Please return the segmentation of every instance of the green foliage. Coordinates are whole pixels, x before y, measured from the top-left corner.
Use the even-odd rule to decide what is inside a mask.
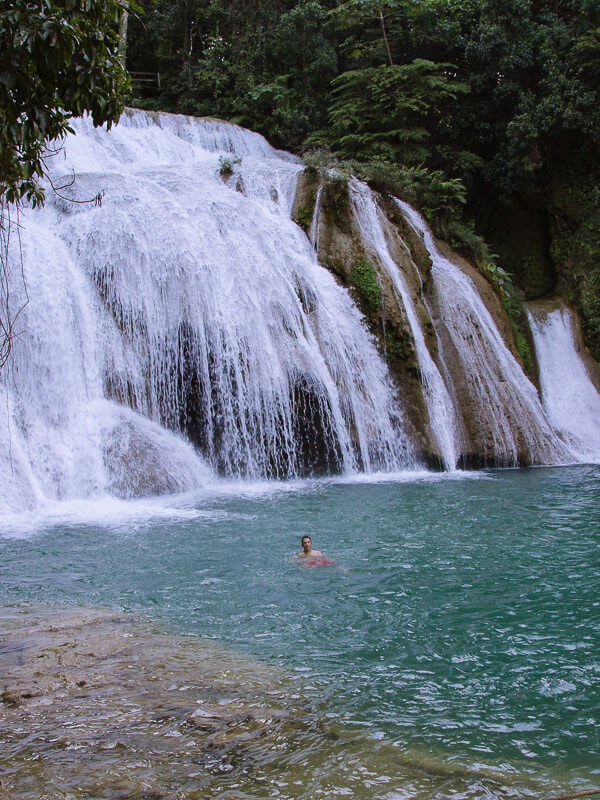
[[[381,306],[381,289],[376,270],[373,264],[365,258],[361,258],[356,261],[352,268],[351,275],[351,280],[358,293],[361,303],[363,309],[368,315],[378,311]]]
[[[233,174],[234,170],[234,166],[241,163],[241,158],[233,159],[228,157],[222,156],[219,159],[219,173],[222,179],[226,180]]]
[[[481,264],[487,261],[489,252],[488,246],[483,237],[476,233],[473,223],[459,218],[455,218],[450,221],[446,227],[446,232],[444,236],[453,248],[462,255],[476,264]],[[437,234],[442,236],[442,233]]]
[[[161,92],[153,97],[136,99],[137,105],[177,112],[221,117],[262,132],[276,146],[298,149],[309,132],[323,125],[326,118],[326,108],[323,102],[331,80],[337,72],[337,59],[330,16],[326,7],[315,0],[283,4],[274,0],[258,3],[251,0],[233,3],[216,0],[142,0],[146,15],[132,23],[128,62],[131,69],[161,72]]]
[[[336,3],[332,13],[335,17],[340,38],[340,50],[344,54],[347,64],[352,68],[360,68],[387,63],[393,65],[399,48],[392,41],[399,27],[402,29],[411,5],[404,0],[345,0]]]
[[[585,338],[594,356],[600,361],[600,169],[591,165],[584,175],[572,169],[557,182],[551,207],[557,221],[552,230],[552,254],[562,274],[562,287],[568,294],[570,299],[581,315]]]
[[[325,138],[332,149],[343,158],[356,158],[362,160],[379,160],[406,165],[417,164],[427,159],[428,151],[425,142],[429,136],[429,129],[437,124],[448,102],[455,100],[459,93],[469,91],[466,85],[452,81],[450,64],[437,64],[427,60],[415,59],[410,64],[374,67],[344,72],[333,81],[332,101],[329,108],[329,128],[316,136],[321,139]]]
[[[477,239],[476,257],[482,252],[483,242],[462,221],[462,208],[466,200],[466,188],[459,179],[449,178],[438,170],[430,170],[422,166],[406,167],[380,160],[370,161],[343,160],[324,148],[306,151],[303,160],[308,169],[319,175],[322,183],[339,181],[337,196],[352,175],[366,182],[375,190],[404,200],[421,209],[436,234],[445,238],[456,237],[462,245],[462,235],[469,235],[470,244]]]
[[[128,87],[128,79],[117,58],[117,28],[121,6],[116,0],[9,0],[4,2],[0,14],[0,196],[13,203],[24,197],[35,205],[43,202],[44,192],[37,182],[44,173],[44,148],[52,140],[62,138],[69,129],[68,117],[89,112],[95,125],[118,121]]]
[[[496,263],[497,256],[487,252],[484,262],[479,262],[478,266],[481,272],[491,284],[499,297],[508,317],[516,347],[526,371],[530,373],[532,369],[532,356],[527,334],[527,323],[524,312],[522,294],[514,284],[510,275]]]
[[[584,334],[592,352],[596,359],[600,361],[600,266],[594,266],[585,276],[583,280],[577,304],[582,314],[583,326]]]
[[[322,178],[326,180],[332,170],[338,173],[347,172],[349,177],[351,173],[349,166],[336,157],[327,147],[308,149],[303,156],[303,161],[308,171]]]
[[[373,162],[365,165],[364,178],[376,188],[387,192],[419,207],[430,224],[438,235],[447,238],[452,220],[461,218],[462,208],[466,200],[466,191],[462,182],[456,178],[449,178],[439,170],[431,170],[422,166],[405,168]]]
[[[480,103],[477,125],[477,147],[486,158],[484,177],[509,193],[543,177],[544,169],[567,148],[576,147],[581,150],[597,148],[600,138],[600,111],[597,100],[598,85],[594,78],[599,61],[594,32],[600,21],[600,5],[582,0],[566,3],[542,2],[534,4],[526,0],[505,0],[501,3],[482,2],[477,4],[477,15],[473,21],[464,55],[470,65],[472,94]],[[488,140],[487,148],[483,140],[484,135]]]

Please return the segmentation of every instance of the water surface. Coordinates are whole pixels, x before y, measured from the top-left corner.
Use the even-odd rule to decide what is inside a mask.
[[[538,796],[564,788],[586,789],[600,786],[600,602],[598,560],[600,541],[600,467],[506,471],[366,482],[320,481],[264,486],[220,485],[201,495],[161,499],[153,504],[86,507],[65,507],[34,518],[6,518],[0,531],[0,604],[93,606],[145,613],[171,631],[211,638],[298,677],[324,718],[395,746],[398,752],[417,752],[443,763],[497,771],[494,791],[511,797],[516,776]],[[307,568],[293,558],[303,534],[337,563],[335,567]],[[435,796],[456,796],[451,782]],[[418,796],[407,789],[397,797]]]

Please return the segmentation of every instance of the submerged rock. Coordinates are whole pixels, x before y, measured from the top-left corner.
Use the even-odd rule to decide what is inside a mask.
[[[328,800],[336,795],[371,800],[398,793],[414,800],[457,797],[476,798],[483,792],[495,794],[498,786],[514,785],[515,796],[540,795],[536,782],[491,766],[462,764],[428,750],[406,749],[335,721],[335,704],[318,709],[293,675],[233,652],[211,641],[162,633],[148,621],[102,609],[0,609],[0,688],[4,701],[0,706],[0,800],[203,800],[214,797],[250,800]]]
[[[283,729],[301,730],[314,718],[302,701],[290,704],[290,694],[301,700],[282,674],[218,647],[211,643],[149,631],[147,623],[109,611],[72,609],[35,611],[4,610],[0,622],[4,642],[0,655],[0,682],[3,711],[0,715],[0,770],[20,800],[65,797],[172,797],[174,791],[187,787],[181,797],[201,797],[213,774],[246,773],[257,757],[256,749],[273,748],[290,736]],[[24,655],[18,664],[13,657],[17,649]],[[0,798],[10,797],[2,786]]]

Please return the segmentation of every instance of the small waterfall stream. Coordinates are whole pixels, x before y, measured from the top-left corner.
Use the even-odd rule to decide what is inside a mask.
[[[317,255],[319,251],[320,233],[321,211],[321,200],[323,188],[320,184],[316,192],[314,209],[309,232],[309,238]]]
[[[364,184],[354,180],[350,182],[350,195],[356,218],[364,241],[369,244],[373,255],[391,279],[395,289],[398,301],[405,310],[413,337],[422,378],[423,392],[429,415],[430,427],[446,468],[453,469],[456,463],[456,426],[453,413],[453,404],[439,371],[428,350],[406,279],[389,252],[384,231],[385,219],[378,209],[371,190]]]
[[[493,319],[468,275],[439,252],[432,235],[422,217],[407,203],[397,200],[398,205],[414,229],[422,238],[432,260],[431,275],[441,324],[446,335],[441,337],[452,350],[452,358],[443,357],[457,368],[457,392],[476,427],[480,440],[479,449],[499,465],[512,466],[522,463],[563,463],[573,460],[573,455],[550,426],[536,390],[506,345]]]
[[[539,301],[527,303],[527,312],[535,343],[543,405],[553,427],[580,461],[600,462],[600,395],[581,357],[581,336],[574,314],[564,303],[557,301]]]

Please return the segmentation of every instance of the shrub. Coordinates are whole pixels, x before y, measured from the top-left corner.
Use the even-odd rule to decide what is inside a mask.
[[[228,157],[222,156],[219,159],[219,174],[223,180],[227,180],[233,174],[234,170],[234,166],[241,163],[241,158],[236,159],[232,159]]]

